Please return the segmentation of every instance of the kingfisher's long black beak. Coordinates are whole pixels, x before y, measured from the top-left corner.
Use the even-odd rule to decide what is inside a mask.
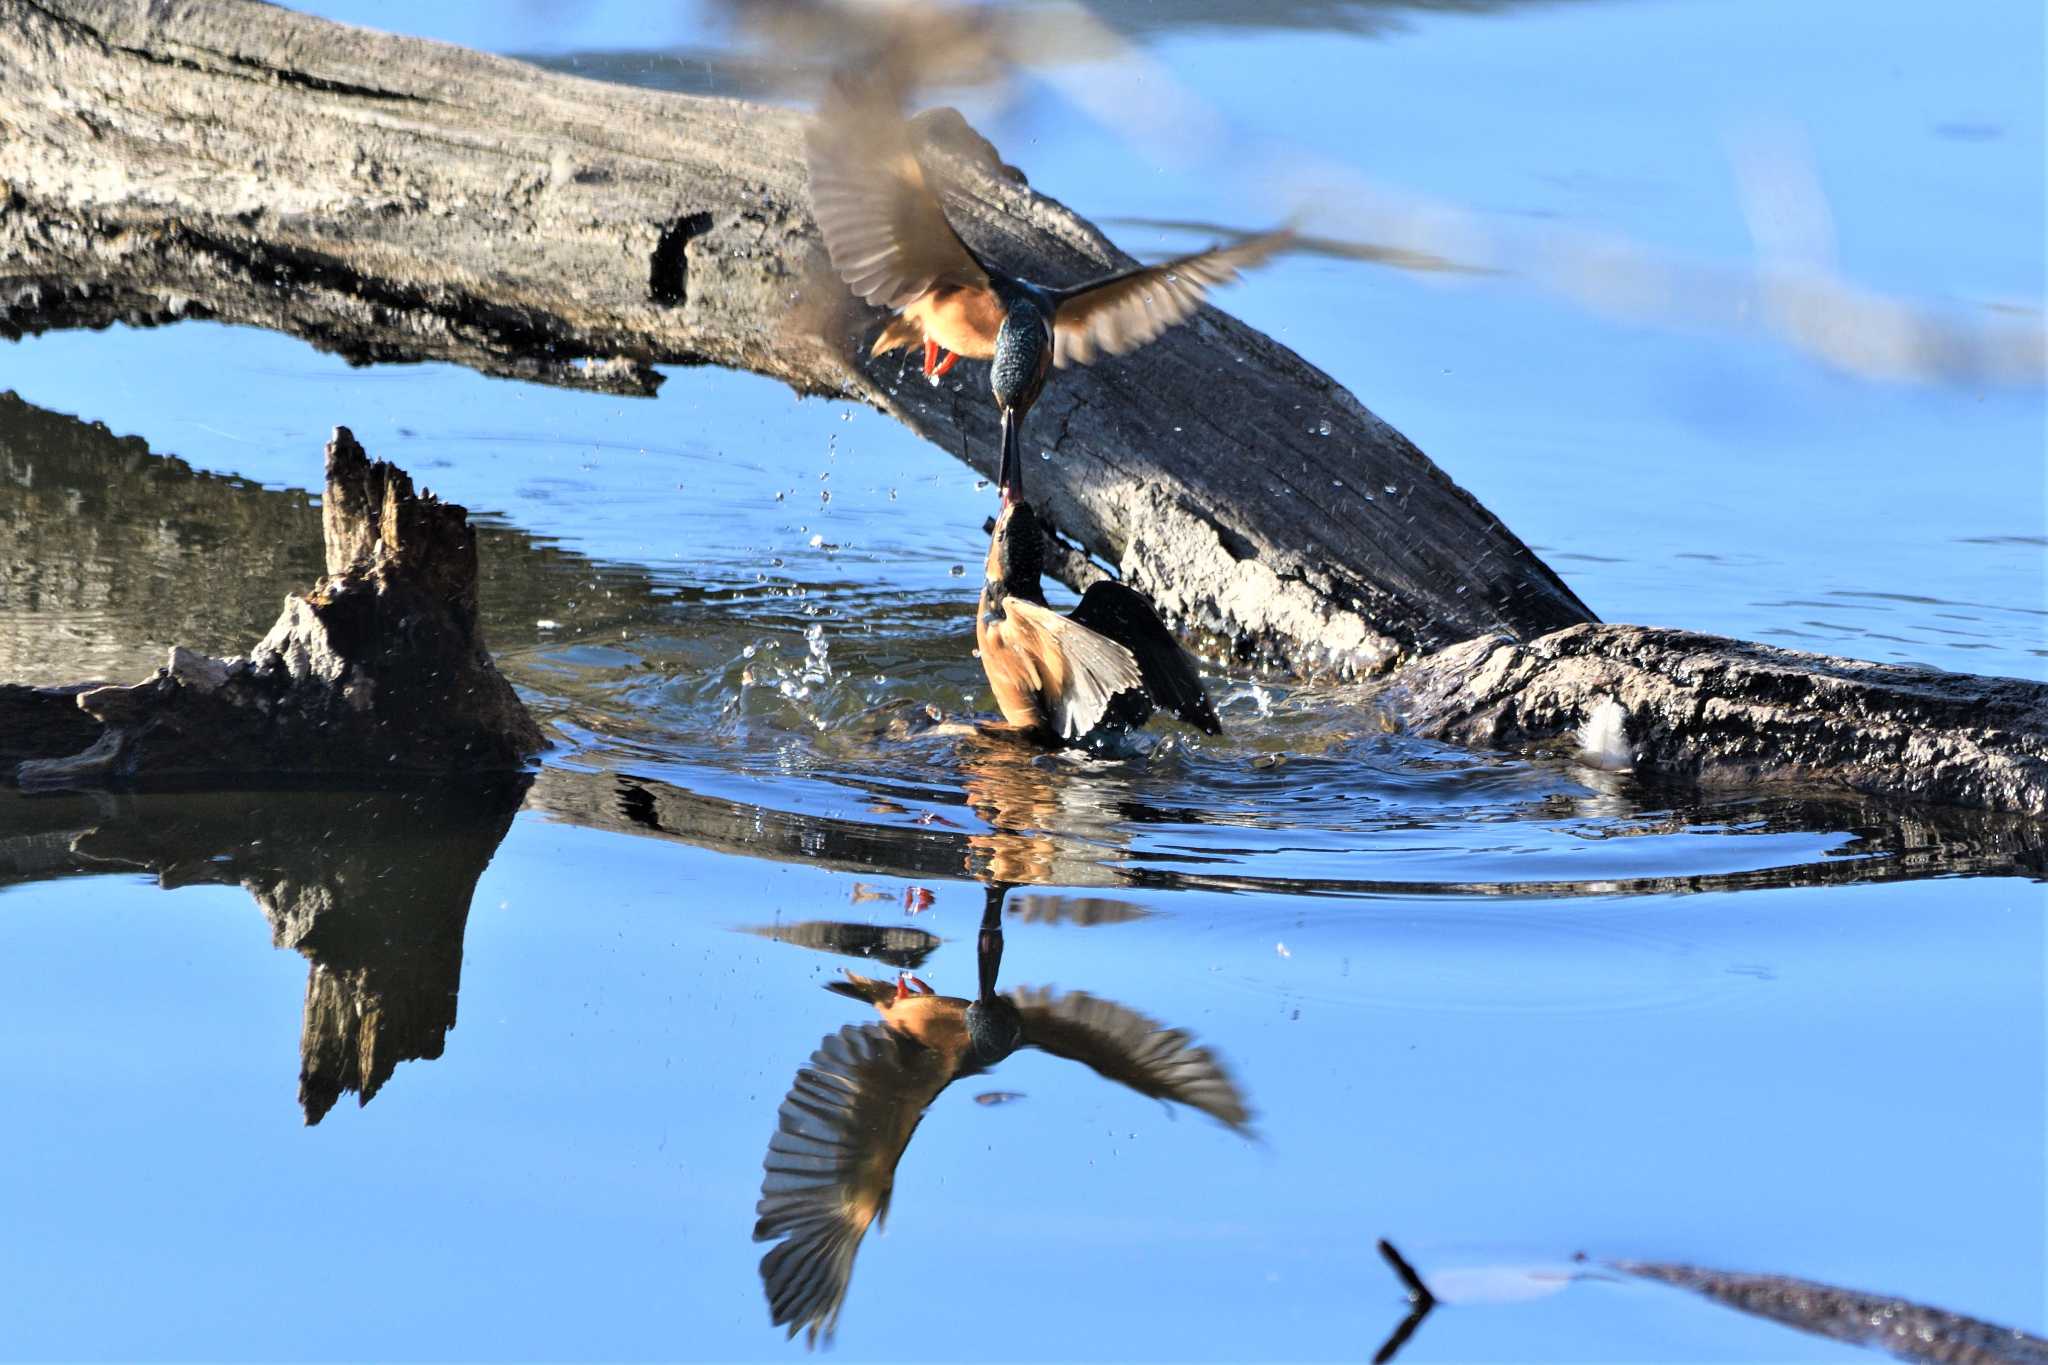
[[[998,482],[1002,505],[1006,507],[1022,499],[1021,476],[1021,458],[1019,452],[1019,429],[1021,424],[1013,410],[1006,407],[1001,413],[1002,448]]]

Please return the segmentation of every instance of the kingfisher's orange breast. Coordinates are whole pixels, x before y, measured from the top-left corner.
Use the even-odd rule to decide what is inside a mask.
[[[1046,724],[1041,702],[1041,669],[1021,647],[1011,620],[990,621],[988,599],[985,592],[980,603],[976,626],[976,637],[983,667],[1000,712],[1009,724],[1027,728],[1036,728]]]
[[[997,297],[987,289],[945,285],[921,296],[905,306],[901,313],[920,327],[924,336],[948,351],[979,361],[992,358],[1003,314]]]

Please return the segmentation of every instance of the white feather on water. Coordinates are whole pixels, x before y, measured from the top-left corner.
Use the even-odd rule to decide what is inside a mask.
[[[1579,761],[1588,766],[1608,771],[1625,772],[1633,770],[1634,759],[1627,735],[1628,710],[1613,698],[1607,697],[1594,704],[1590,715],[1578,729]]]

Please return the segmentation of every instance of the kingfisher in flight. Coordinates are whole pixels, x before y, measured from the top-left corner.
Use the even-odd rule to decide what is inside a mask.
[[[922,344],[925,375],[944,376],[961,356],[991,361],[991,384],[1003,427],[1000,484],[1008,501],[1022,475],[1017,453],[1022,422],[1053,369],[1090,363],[1100,354],[1127,354],[1195,313],[1210,288],[1233,281],[1240,270],[1262,263],[1292,239],[1292,229],[1278,229],[1237,243],[1068,286],[1043,285],[1003,271],[966,245],[950,223],[915,153],[912,130],[901,114],[901,92],[885,80],[841,72],[834,80],[805,138],[814,213],[834,269],[860,299],[897,312],[870,348],[873,355]]]

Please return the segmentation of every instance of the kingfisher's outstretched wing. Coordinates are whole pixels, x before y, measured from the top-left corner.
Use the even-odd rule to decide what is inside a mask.
[[[1150,603],[1137,591],[1120,582],[1106,580],[1090,585],[1069,618],[1120,644],[1134,656],[1144,687],[1155,703],[1208,734],[1220,736],[1223,727],[1191,658],[1163,623]]]
[[[1240,271],[1262,263],[1293,239],[1292,229],[1279,229],[1228,246],[1132,269],[1055,293],[1058,301],[1054,320],[1055,362],[1060,368],[1092,362],[1099,351],[1122,355],[1156,338],[1169,327],[1191,317],[1211,288],[1234,280]]]
[[[1124,1006],[1079,991],[1060,995],[1046,989],[1026,988],[1011,994],[1020,1016],[1024,1044],[1083,1064],[1109,1079],[1145,1095],[1189,1105],[1240,1131],[1248,1129],[1253,1115],[1240,1089],[1208,1047],[1197,1045],[1186,1031],[1168,1028]]]
[[[834,268],[853,292],[872,304],[898,309],[937,286],[988,288],[986,272],[950,225],[916,155],[909,126],[901,115],[900,93],[885,80],[844,72],[836,76],[805,136],[814,214]]]
[[[860,1242],[871,1224],[886,1220],[897,1165],[927,1107],[951,1079],[951,1065],[938,1053],[876,1023],[849,1026],[825,1039],[798,1075],[782,1105],[766,1157],[754,1240],[781,1240],[762,1257],[760,1270],[774,1325],[787,1327],[791,1338],[801,1329],[811,1344],[834,1335]]]

